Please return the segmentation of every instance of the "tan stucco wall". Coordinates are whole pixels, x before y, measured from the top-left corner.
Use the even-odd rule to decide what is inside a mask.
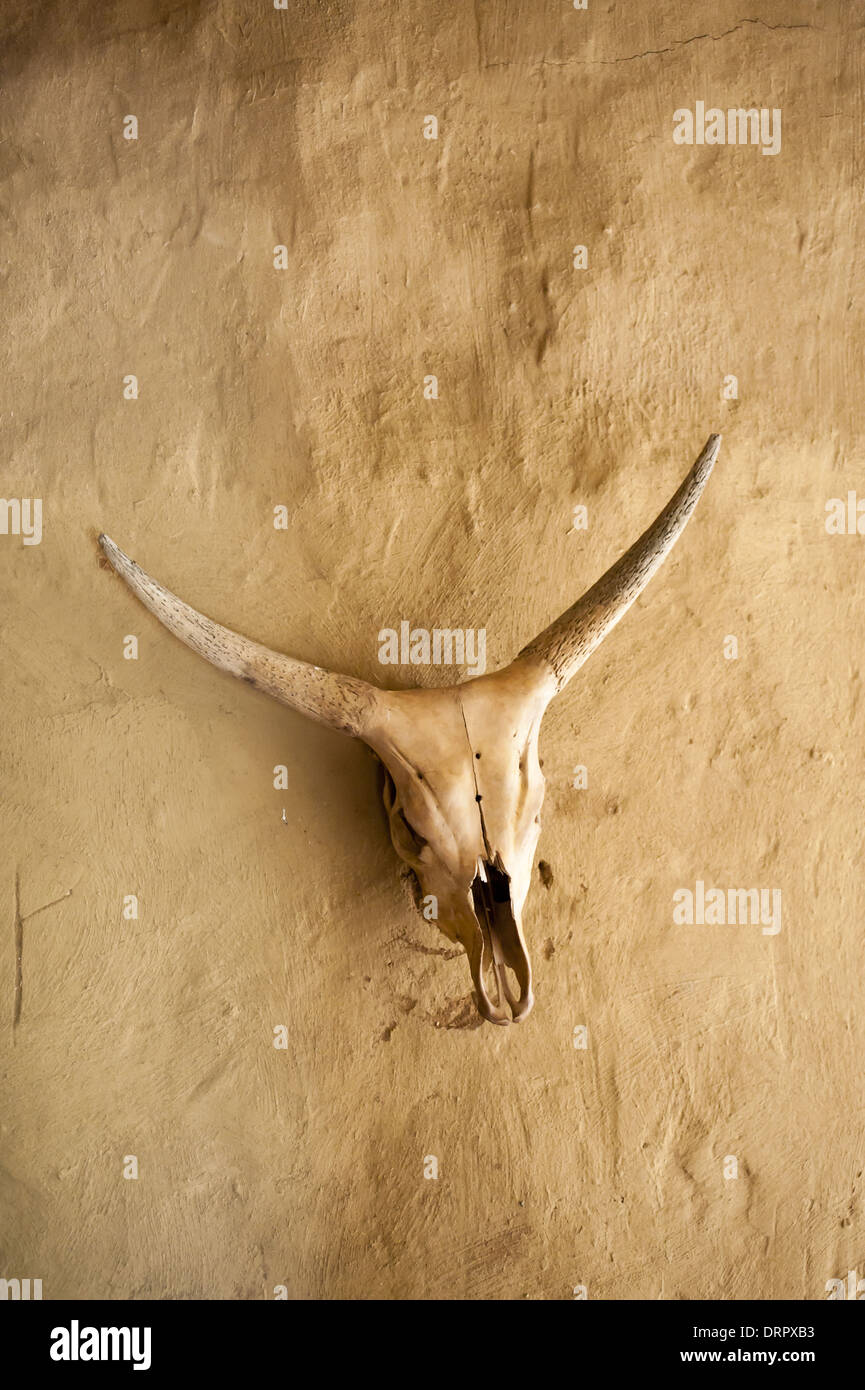
[[[43,1278],[45,1297],[271,1297],[281,1283],[293,1297],[569,1298],[580,1283],[592,1298],[824,1297],[826,1280],[865,1267],[863,1200],[862,614],[865,537],[827,535],[825,503],[863,480],[863,18],[854,4],[769,0],[756,21],[731,1],[634,5],[535,0],[300,3],[5,3],[0,110],[3,494],[44,499],[42,544],[0,535],[3,665],[2,1088],[0,1274]],[[413,909],[386,831],[371,754],[212,670],[167,634],[98,559],[94,536],[103,528],[173,591],[256,640],[374,681],[442,683],[446,672],[382,669],[375,634],[397,624],[486,628],[490,666],[501,664],[582,591],[653,518],[713,429],[724,431],[723,453],[696,515],[663,572],[549,712],[540,743],[548,785],[540,850],[553,882],[534,885],[525,914],[538,1002],[521,1028],[475,1027],[467,965]],[[782,151],[673,144],[673,110],[697,103],[781,109]],[[674,925],[671,895],[696,882],[783,890],[783,929]],[[589,530],[569,531],[576,504],[588,506]],[[423,400],[424,375],[439,376],[439,401]],[[126,894],[139,896],[139,920],[122,919]],[[139,660],[123,660],[125,635],[138,635]],[[289,767],[289,790],[273,790],[276,764]],[[123,1179],[124,1155],[138,1156],[138,1181]],[[138,116],[139,140],[122,138],[125,115]],[[721,399],[727,374],[738,377],[739,400]],[[588,790],[571,787],[574,765],[588,767]],[[438,141],[422,138],[425,115],[438,116]],[[139,377],[139,400],[122,399],[128,373]],[[574,245],[587,245],[588,269],[572,269]]]

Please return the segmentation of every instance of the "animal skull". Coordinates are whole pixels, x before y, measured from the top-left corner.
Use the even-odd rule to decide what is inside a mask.
[[[385,766],[384,797],[394,849],[415,874],[422,894],[437,899],[439,929],[466,949],[481,1016],[502,1026],[525,1018],[533,1005],[532,972],[522,930],[522,909],[529,889],[545,785],[538,759],[538,731],[546,708],[632,604],[671,550],[695,507],[718,454],[721,436],[712,435],[677,492],[647,531],[573,606],[530,642],[506,668],[448,688],[391,691],[284,656],[232,632],[194,610],[149,577],[104,534],[98,540],[112,566],[168,629],[209,661],[317,721],[366,741]]]

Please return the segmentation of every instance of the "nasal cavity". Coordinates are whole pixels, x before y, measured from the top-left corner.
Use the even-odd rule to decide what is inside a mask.
[[[498,864],[483,860],[479,866],[480,871],[473,881],[472,891],[476,909],[485,902],[496,904],[510,904],[510,876]]]

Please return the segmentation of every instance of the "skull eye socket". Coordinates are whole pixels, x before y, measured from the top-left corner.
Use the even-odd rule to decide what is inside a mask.
[[[392,840],[397,853],[405,860],[419,859],[428,842],[416,832],[407,820],[398,799],[396,788],[390,773],[385,767],[384,774],[383,799],[388,815]]]
[[[402,808],[395,808],[391,813],[391,827],[392,835],[399,851],[407,857],[414,857],[418,858],[428,842],[419,835],[407,821]]]

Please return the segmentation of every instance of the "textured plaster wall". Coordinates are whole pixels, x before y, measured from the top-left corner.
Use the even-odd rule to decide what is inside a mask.
[[[826,1280],[865,1266],[862,1054],[863,537],[827,535],[824,504],[863,483],[863,15],[856,4],[769,0],[746,18],[734,0],[656,5],[548,0],[341,2],[44,3],[0,5],[0,456],[5,497],[44,499],[41,545],[0,534],[3,812],[0,893],[0,1276],[42,1277],[45,1297],[268,1299],[280,1283],[292,1298],[570,1298],[577,1283],[593,1298],[825,1297]],[[372,755],[212,670],[165,632],[97,558],[101,528],[188,602],[264,643],[377,682],[443,684],[447,672],[380,667],[375,634],[386,625],[485,627],[490,667],[503,663],[598,576],[666,502],[712,428],[725,432],[720,462],[678,549],[635,608],[549,711],[540,743],[548,785],[538,876],[525,912],[538,1002],[521,1028],[478,1026],[465,959],[414,913],[386,832]],[[673,110],[697,103],[781,109],[782,151],[673,144]],[[673,924],[673,891],[705,883],[782,889],[783,930]],[[569,530],[578,503],[588,506],[589,530]],[[423,400],[425,375],[438,375],[439,400]],[[138,920],[122,918],[126,894],[139,896]],[[138,636],[139,660],[123,660],[125,636]],[[574,765],[588,767],[588,790],[572,788]],[[438,1157],[439,1179],[423,1179],[424,1155]]]

